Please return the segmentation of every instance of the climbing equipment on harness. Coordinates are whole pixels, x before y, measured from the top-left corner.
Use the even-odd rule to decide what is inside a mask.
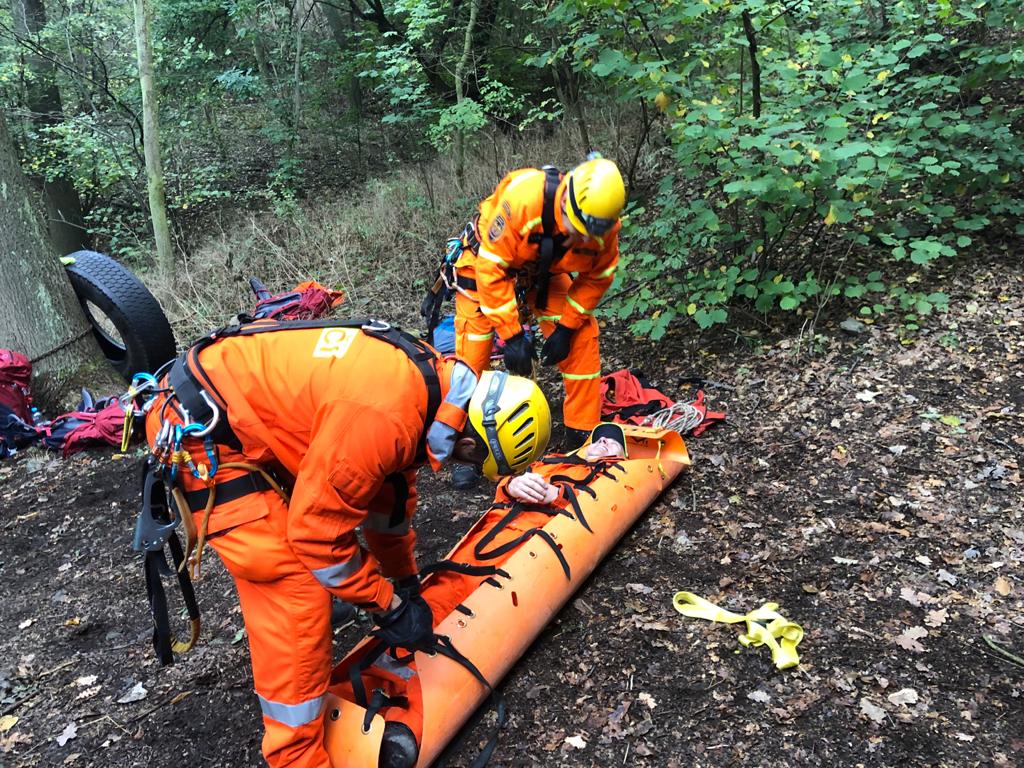
[[[493,688],[658,494],[690,461],[678,434],[625,426],[630,458],[586,461],[577,456],[550,456],[534,468],[560,489],[560,500],[548,507],[511,501],[497,501],[442,561],[422,568],[420,592],[434,616],[434,641],[419,649],[387,649],[372,637],[356,647],[335,667],[326,703],[325,744],[333,765],[376,765],[387,744],[385,733],[392,723],[403,723],[415,737],[418,749],[414,758],[388,764],[405,768],[431,765],[486,697],[493,696]],[[483,766],[496,745],[496,732],[472,766]],[[499,726],[504,718],[504,705],[497,700]],[[657,471],[658,460],[664,465],[666,477]]]
[[[743,646],[767,646],[771,651],[774,664],[780,670],[792,668],[800,664],[796,649],[803,636],[803,629],[797,624],[788,620],[777,612],[778,604],[770,602],[744,615],[728,611],[690,592],[680,591],[673,596],[673,606],[681,614],[689,617],[730,624],[745,623],[747,630],[738,637]]]
[[[477,253],[480,245],[477,229],[478,216],[476,216],[466,224],[459,236],[447,239],[444,253],[439,264],[436,277],[428,289],[421,304],[420,313],[426,324],[426,339],[430,345],[434,343],[433,334],[440,321],[443,305],[457,292],[471,297],[468,291],[476,291],[477,287],[474,279],[457,275],[455,271],[455,264],[466,249]]]

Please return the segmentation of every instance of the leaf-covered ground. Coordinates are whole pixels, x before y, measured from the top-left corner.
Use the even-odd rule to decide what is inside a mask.
[[[902,340],[897,318],[850,333],[826,313],[813,336],[749,331],[721,337],[703,350],[682,334],[647,347],[606,330],[606,367],[641,366],[667,393],[684,397],[683,377],[702,375],[711,405],[728,411],[730,423],[689,442],[694,467],[663,495],[534,645],[502,686],[511,713],[492,765],[551,766],[871,765],[1012,766],[1024,764],[1024,671],[996,653],[985,638],[1024,657],[1024,508],[1019,463],[1024,447],[1024,276],[1021,265],[977,263],[951,294],[951,312],[931,321],[925,333]],[[0,766],[259,765],[260,724],[233,587],[213,556],[199,588],[205,623],[202,644],[171,668],[159,669],[148,646],[149,622],[139,564],[129,547],[137,490],[137,465],[99,450],[65,461],[31,450],[0,466],[0,627]],[[778,672],[765,649],[743,649],[735,627],[681,617],[670,606],[674,591],[686,589],[741,613],[770,600],[805,629],[799,668]],[[418,527],[424,562],[440,556],[488,500],[484,494],[454,495],[443,478],[424,477]],[[487,714],[448,757],[449,765],[467,765],[486,735]],[[337,649],[343,654],[362,628],[339,631]]]

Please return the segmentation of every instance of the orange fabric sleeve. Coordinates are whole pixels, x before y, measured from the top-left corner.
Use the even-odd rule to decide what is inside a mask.
[[[416,470],[411,468],[402,472],[388,476],[370,506],[369,515],[363,529],[370,550],[380,563],[384,574],[389,578],[400,579],[418,573],[415,555],[416,532],[412,526],[412,519],[417,505]]]
[[[414,463],[417,439],[422,423],[413,428],[400,422],[394,415],[379,411],[357,402],[333,401],[322,405],[314,418],[308,450],[299,467],[288,513],[288,539],[296,555],[324,587],[342,599],[358,606],[382,610],[390,605],[394,588],[382,575],[377,559],[359,545],[355,530],[366,518],[374,498],[378,495],[386,477],[405,470]]]
[[[603,239],[602,246],[590,270],[584,272],[580,272],[570,287],[559,323],[573,330],[580,328],[586,320],[586,316],[592,315],[601,299],[614,280],[614,276],[619,260],[619,250],[618,237],[621,224],[617,223]]]

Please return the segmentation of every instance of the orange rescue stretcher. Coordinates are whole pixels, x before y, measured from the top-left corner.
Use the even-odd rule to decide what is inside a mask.
[[[547,457],[544,462],[558,465],[548,481],[560,487],[563,499],[551,507],[508,502],[494,504],[436,568],[427,567],[420,591],[434,613],[435,634],[443,646],[432,652],[383,651],[376,638],[363,639],[334,669],[327,704],[325,741],[333,766],[376,768],[380,763],[386,722],[401,722],[414,734],[419,756],[405,765],[429,767],[549,622],[658,495],[691,463],[684,442],[677,432],[624,425],[628,457],[587,462],[575,457]],[[474,667],[490,685],[486,687],[470,668]]]

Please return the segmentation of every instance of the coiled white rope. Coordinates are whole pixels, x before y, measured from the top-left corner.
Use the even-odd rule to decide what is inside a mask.
[[[644,418],[641,426],[648,426],[675,431],[681,435],[685,435],[700,425],[705,416],[690,402],[685,403],[679,402],[669,407],[656,412]]]

